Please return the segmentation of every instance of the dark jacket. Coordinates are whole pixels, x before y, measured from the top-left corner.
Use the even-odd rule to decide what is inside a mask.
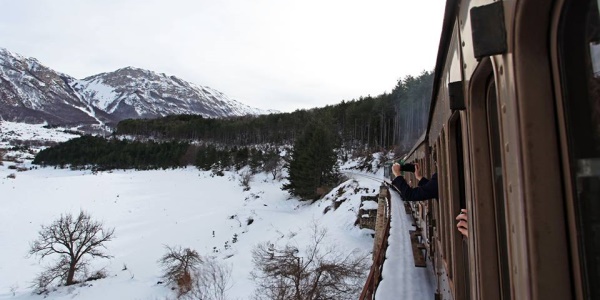
[[[418,187],[411,188],[403,177],[404,176],[397,176],[391,183],[399,190],[404,201],[418,201],[430,199],[434,198],[438,198],[438,192],[437,173],[434,173],[430,180],[424,177],[418,182]]]

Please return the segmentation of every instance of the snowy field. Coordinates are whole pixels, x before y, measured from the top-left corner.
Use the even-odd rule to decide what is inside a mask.
[[[61,287],[49,294],[45,299],[158,299],[174,298],[175,293],[168,287],[156,283],[161,280],[161,269],[157,261],[165,252],[164,245],[194,248],[203,256],[211,256],[232,267],[232,286],[228,293],[228,299],[249,299],[255,289],[249,273],[253,269],[251,251],[257,243],[268,241],[278,244],[294,243],[302,250],[310,239],[310,224],[314,222],[328,230],[326,243],[345,253],[357,250],[368,254],[374,246],[370,231],[354,227],[361,195],[376,195],[381,182],[365,179],[349,180],[321,200],[311,205],[289,198],[288,194],[280,189],[282,182],[273,181],[265,174],[255,174],[249,191],[244,191],[237,173],[228,172],[222,177],[212,177],[210,172],[204,172],[192,167],[178,170],[92,172],[42,168],[19,172],[8,168],[17,163],[5,161],[0,171],[0,299],[44,299],[44,296],[32,294],[31,283],[46,261],[40,261],[35,257],[27,257],[30,243],[35,239],[42,223],[47,225],[65,213],[78,214],[81,209],[89,212],[94,219],[103,221],[106,227],[114,227],[116,237],[106,245],[112,260],[100,259],[93,261],[91,270],[105,269],[110,277],[79,286]],[[339,207],[324,214],[325,208],[342,199],[346,199]],[[17,165],[27,168],[31,167],[29,160]],[[42,140],[47,135],[37,133]],[[237,243],[231,242],[237,234]],[[6,178],[15,173],[15,178]],[[6,127],[0,127],[5,134]]]
[[[243,191],[238,173],[225,171],[225,176],[218,177],[192,167],[174,170],[93,172],[30,167],[33,154],[19,151],[5,151],[5,156],[16,161],[5,161],[0,167],[0,299],[38,300],[43,299],[145,299],[153,300],[175,299],[176,294],[167,286],[160,284],[162,271],[157,259],[165,254],[165,245],[192,248],[204,257],[211,257],[232,268],[231,288],[227,291],[227,299],[250,299],[255,288],[249,272],[253,269],[251,251],[259,243],[269,241],[277,245],[294,244],[302,251],[311,239],[311,224],[315,223],[328,231],[324,247],[333,246],[342,253],[354,251],[369,254],[373,247],[372,231],[354,227],[362,195],[376,195],[381,181],[362,176],[354,170],[345,174],[353,178],[336,187],[327,196],[311,205],[289,197],[288,193],[281,190],[282,182],[272,180],[270,175],[258,174],[252,178],[250,191]],[[114,258],[94,260],[89,271],[104,269],[109,277],[79,285],[60,287],[46,295],[34,295],[31,285],[36,276],[51,260],[40,261],[35,257],[27,257],[31,241],[35,240],[42,224],[48,225],[65,213],[79,214],[80,209],[88,212],[92,217],[115,229],[115,238],[106,244],[108,252]],[[435,288],[435,281],[428,269],[414,267],[408,230],[412,228],[409,215],[405,214],[398,196],[392,192],[392,227],[382,281],[377,292],[377,299],[432,299]],[[77,136],[57,129],[46,129],[41,126],[0,121],[0,149],[7,149],[14,140],[65,141]],[[341,169],[349,169],[354,163],[350,162]],[[380,169],[373,177],[382,178]],[[333,208],[336,201],[342,202],[337,209]]]

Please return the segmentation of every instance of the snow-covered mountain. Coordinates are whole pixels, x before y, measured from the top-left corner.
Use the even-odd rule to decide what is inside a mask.
[[[98,74],[79,80],[46,67],[34,58],[26,58],[0,47],[0,118],[5,120],[34,123],[45,122],[58,125],[91,124],[111,124],[127,118],[152,118],[175,114],[193,114],[216,118],[221,117],[264,114],[273,112],[253,108],[231,99],[224,94],[208,87],[193,84],[176,77],[131,67],[124,68],[111,72]]]
[[[198,114],[208,117],[221,117],[264,114],[268,112],[245,105],[228,97],[224,94],[209,87],[196,85],[173,76],[168,76],[163,73],[159,74],[151,71],[131,67],[127,67],[108,73],[103,73],[72,82],[71,86],[92,106],[100,109],[119,119],[132,118],[152,118],[175,114]]]
[[[78,93],[71,88],[70,84],[77,80],[67,75],[57,72],[43,65],[34,58],[25,58],[0,47],[0,119],[31,123],[47,122],[51,124],[71,125],[76,124],[96,124],[112,121],[112,118],[101,110],[86,104]]]

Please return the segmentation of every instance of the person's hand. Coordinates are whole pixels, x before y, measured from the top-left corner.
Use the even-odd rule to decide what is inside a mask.
[[[423,177],[421,173],[420,166],[418,163],[415,163],[414,166],[415,166],[415,170],[414,174],[418,182],[419,181],[423,178],[421,177]]]
[[[457,226],[456,224],[458,230],[463,236],[468,237],[468,223],[467,210],[465,209],[461,209],[461,213],[456,217],[457,222],[458,220]]]
[[[401,168],[400,164],[396,163],[394,163],[392,167],[392,171],[393,173],[396,177],[401,175]]]

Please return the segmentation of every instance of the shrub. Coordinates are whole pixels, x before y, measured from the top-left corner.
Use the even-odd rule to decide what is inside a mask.
[[[167,252],[159,261],[163,268],[163,278],[168,282],[166,283],[176,284],[179,296],[186,294],[192,289],[192,274],[198,271],[201,263],[202,263],[202,259],[198,253],[194,250],[189,248],[182,249],[180,246],[174,247],[165,246],[167,250]]]
[[[215,259],[209,258],[203,258],[194,250],[189,248],[173,247],[166,246],[167,252],[159,261],[163,267],[164,272],[163,278],[169,283],[177,286],[177,298],[205,300],[223,300],[227,299],[227,291],[231,286],[230,282],[231,274],[231,268],[225,265],[218,263]]]

